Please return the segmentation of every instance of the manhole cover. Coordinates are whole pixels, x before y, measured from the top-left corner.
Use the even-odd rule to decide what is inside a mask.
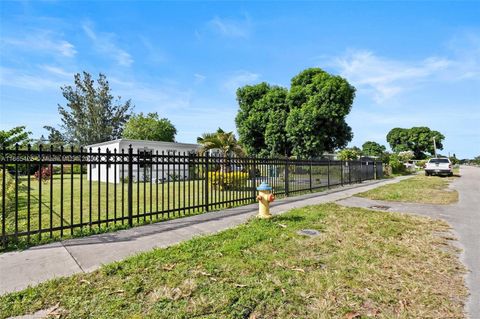
[[[370,208],[383,210],[387,210],[391,208],[389,206],[381,205],[374,205],[369,207]]]
[[[297,234],[302,235],[308,236],[312,237],[317,236],[321,233],[319,231],[312,229],[302,229],[297,232]]]

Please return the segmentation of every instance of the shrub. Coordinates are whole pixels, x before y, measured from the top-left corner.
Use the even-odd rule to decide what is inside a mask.
[[[2,170],[0,170],[0,194],[3,194],[3,176],[5,173],[5,199],[3,199],[1,195],[0,198],[0,207],[2,207],[2,201],[5,200],[5,207],[7,212],[10,210],[8,209],[12,204],[14,199],[15,193],[15,182],[11,175],[6,171]]]
[[[392,173],[396,174],[405,172],[405,168],[406,169],[403,163],[397,154],[391,154],[389,160],[389,166],[391,167]]]
[[[421,160],[416,162],[416,166],[420,168],[423,168],[425,164],[426,164],[428,160]]]
[[[223,172],[218,171],[214,172],[209,172],[208,176],[210,184],[215,188],[222,190],[237,190],[241,189],[246,186],[248,178],[249,178],[249,174],[244,172]]]
[[[59,165],[53,165],[53,172],[54,176],[56,174],[60,174],[62,170],[62,167]]]
[[[50,178],[52,174],[52,171],[51,171],[49,166],[48,166],[40,168],[36,173],[35,171],[35,178],[38,180],[48,181]]]
[[[459,164],[460,161],[457,159],[455,155],[448,158],[450,159],[450,160],[453,165],[455,165]]]
[[[87,173],[87,170],[86,165],[83,166],[79,164],[74,164],[73,167],[73,174]],[[72,166],[68,164],[65,164],[63,167],[63,173],[66,174],[70,174],[72,171]],[[54,172],[55,174],[60,173],[61,169],[61,167],[54,167]]]
[[[338,158],[341,160],[346,161],[353,160],[357,160],[360,155],[361,155],[357,150],[348,148],[346,148],[338,152]]]

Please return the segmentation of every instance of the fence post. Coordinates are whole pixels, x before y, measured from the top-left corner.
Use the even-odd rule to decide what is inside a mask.
[[[6,208],[5,204],[6,192],[6,173],[7,175],[6,166],[6,149],[5,145],[2,145],[2,198],[2,248],[6,248],[7,243],[6,238]]]
[[[330,158],[328,159],[327,174],[327,189],[330,189]]]
[[[349,164],[353,163],[351,161],[347,161],[348,170],[349,180],[349,184],[351,184],[351,165]]]
[[[373,163],[373,167],[374,173],[373,176],[374,174],[374,180],[377,180],[377,163],[374,159]]]
[[[128,224],[131,228],[133,225],[133,150],[132,145],[129,145],[128,156],[128,194],[127,198],[128,202]]]
[[[204,197],[204,201],[205,211],[208,212],[209,210],[209,182],[208,178],[209,172],[209,151],[206,151],[205,154],[205,182],[204,189],[205,187]]]
[[[285,163],[285,196],[288,197],[289,195],[289,160],[287,156]]]
[[[309,184],[310,192],[312,192],[312,161],[310,158],[310,162],[309,177]]]
[[[340,160],[341,170],[341,185],[343,188],[344,184],[344,165],[343,160]]]
[[[360,184],[362,181],[363,169],[362,165],[362,161],[360,158]]]
[[[257,195],[256,192],[257,183],[256,176],[257,165],[256,164],[256,156],[255,154],[252,158],[253,170],[252,191],[252,198],[254,202],[255,200]],[[268,172],[267,175],[268,177]]]

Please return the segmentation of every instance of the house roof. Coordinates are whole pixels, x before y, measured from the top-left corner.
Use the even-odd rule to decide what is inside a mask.
[[[199,146],[198,144],[184,143],[173,142],[155,141],[145,140],[123,139],[117,139],[115,140],[107,141],[99,143],[88,145],[87,144],[86,148],[104,146],[106,145],[119,143],[124,144],[141,143],[147,145],[155,146],[176,147],[174,146],[185,147],[198,148]]]

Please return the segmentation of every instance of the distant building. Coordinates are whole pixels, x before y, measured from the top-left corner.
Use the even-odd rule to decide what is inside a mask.
[[[120,139],[89,145],[85,148],[89,149],[92,148],[92,155],[99,152],[103,154],[110,153],[108,164],[91,164],[87,165],[87,176],[88,180],[114,183],[118,183],[128,178],[128,166],[125,162],[128,155],[130,144],[133,150],[134,162],[132,172],[133,181],[156,181],[161,182],[176,179],[187,179],[189,172],[189,165],[185,158],[180,158],[179,155],[186,155],[197,152],[199,145],[183,143],[140,140]],[[122,149],[124,155],[117,157],[119,162],[124,161],[124,164],[115,164],[113,153],[122,154]],[[170,156],[170,163],[167,163],[166,155]],[[162,153],[166,157],[161,157]]]

